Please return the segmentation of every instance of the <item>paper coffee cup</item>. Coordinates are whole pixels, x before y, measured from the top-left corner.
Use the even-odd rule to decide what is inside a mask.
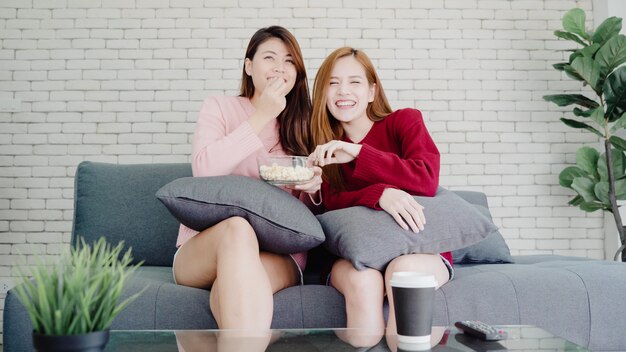
[[[398,341],[397,348],[397,352],[414,351],[426,351],[431,349],[431,343],[429,342],[413,343],[405,343]]]
[[[430,344],[434,298],[434,294],[437,283],[434,276],[430,274],[415,272],[394,272],[390,282],[392,289],[397,332],[398,336],[398,346],[405,350],[422,350],[425,343]]]

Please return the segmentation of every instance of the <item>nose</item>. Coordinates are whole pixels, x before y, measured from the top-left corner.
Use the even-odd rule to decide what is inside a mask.
[[[342,82],[338,84],[340,85],[339,86],[337,92],[338,94],[343,95],[349,94],[348,86],[349,85],[343,82]]]
[[[284,72],[284,66],[283,62],[280,61],[276,63],[274,69],[275,72]]]

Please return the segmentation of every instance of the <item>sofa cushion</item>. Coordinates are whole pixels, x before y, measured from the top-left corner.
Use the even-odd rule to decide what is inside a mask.
[[[171,269],[163,267],[141,267],[125,287],[123,291],[122,298],[135,293],[147,286],[143,293],[117,316],[111,328],[117,330],[131,330],[164,329],[179,330],[218,329],[217,324],[210,310],[209,290],[174,284]],[[301,328],[344,328],[346,323],[344,297],[332,287],[320,285],[297,285],[281,290],[274,294],[272,329]],[[32,329],[29,324],[24,324],[24,334],[30,343]],[[26,316],[25,323],[30,322]]]
[[[490,324],[528,324],[537,326],[594,351],[624,351],[626,336],[623,332],[623,327],[626,323],[626,306],[614,302],[623,302],[623,294],[626,290],[626,263],[592,260],[554,255],[524,255],[514,257],[516,264],[467,264],[455,266],[455,278],[437,290],[435,306],[446,307],[440,312],[436,307],[432,321],[442,325],[449,325],[460,320],[480,320]]]
[[[162,187],[156,194],[158,198],[182,224],[197,231],[201,231],[230,217],[237,216],[245,218],[255,230],[261,248],[276,253],[294,253],[308,250],[322,243],[325,237],[321,226],[309,209],[298,199],[281,189],[254,178],[244,176],[231,175],[227,176],[203,177],[187,177],[175,180]]]
[[[504,239],[499,231],[494,231],[482,240],[467,247],[461,248],[452,252],[454,264],[471,263],[513,263],[514,261],[509,249]],[[477,210],[490,219],[492,218],[488,208],[480,205],[473,205]]]
[[[179,224],[174,218],[169,215],[167,210],[154,195],[157,190],[165,184],[175,179],[191,175],[191,164],[143,164],[123,165],[85,161],[79,164],[75,174],[74,215],[72,234],[72,244],[78,235],[91,243],[104,235],[110,243],[116,244],[123,240],[127,247],[132,247],[132,252],[135,263],[143,260],[145,265],[171,266],[176,247],[175,247]]]
[[[424,206],[424,212],[427,222],[424,229],[418,233],[402,229],[388,213],[359,206],[331,211],[317,216],[327,236],[325,244],[329,251],[351,261],[355,268],[362,270],[368,267],[381,270],[394,258],[404,254],[417,253],[441,253],[468,246],[482,239],[497,229],[495,225],[472,205],[453,192],[440,187],[434,197],[414,196],[418,203]]]

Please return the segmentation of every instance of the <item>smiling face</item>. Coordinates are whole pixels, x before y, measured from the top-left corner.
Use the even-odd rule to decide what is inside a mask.
[[[246,58],[245,63],[245,71],[252,79],[255,89],[253,99],[261,94],[270,80],[277,79],[282,79],[287,85],[290,91],[294,86],[297,75],[296,67],[292,55],[282,40],[273,37],[268,39],[259,45],[257,50],[252,59]]]
[[[331,72],[330,78],[326,92],[327,107],[332,116],[343,124],[352,124],[363,121],[369,121],[367,115],[366,111],[368,104],[374,100],[375,86],[370,84],[367,79],[365,68],[352,56],[345,56],[337,60]]]

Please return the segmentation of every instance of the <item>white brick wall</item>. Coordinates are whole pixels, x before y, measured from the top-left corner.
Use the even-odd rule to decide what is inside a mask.
[[[563,59],[569,44],[555,40],[551,32],[560,28],[562,15],[573,6],[583,7],[591,19],[591,0],[512,1],[508,0],[358,0],[298,1],[272,0],[3,0],[0,6],[0,99],[21,99],[21,112],[0,114],[0,278],[17,275],[12,266],[18,252],[56,254],[70,241],[73,176],[76,165],[83,160],[119,163],[189,162],[190,138],[201,102],[208,94],[237,94],[244,50],[250,35],[260,27],[278,23],[292,30],[302,46],[311,80],[325,55],[340,45],[352,45],[366,50],[376,64],[394,108],[412,106],[422,110],[432,134],[442,153],[442,185],[455,189],[486,191],[495,219],[514,254],[549,253],[579,255],[596,258],[603,257],[603,220],[600,213],[586,214],[566,204],[572,194],[558,185],[557,175],[564,166],[574,160],[574,151],[583,143],[595,143],[593,136],[573,131],[558,121],[564,112],[541,100],[543,95],[567,90],[578,91],[582,88],[551,68],[552,64]]]

